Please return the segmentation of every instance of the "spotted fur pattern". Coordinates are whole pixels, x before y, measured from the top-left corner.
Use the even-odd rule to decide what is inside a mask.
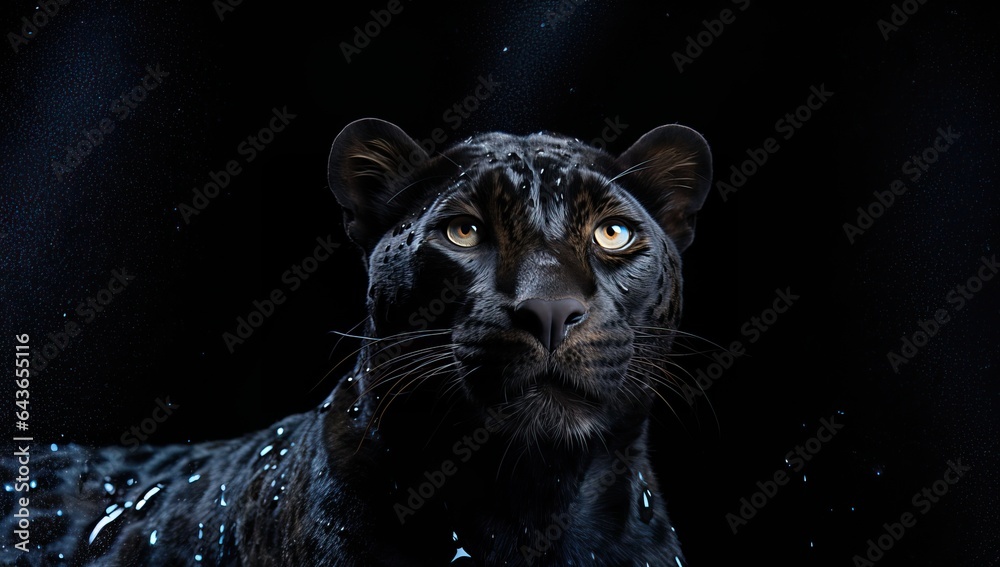
[[[468,139],[439,155],[430,156],[397,127],[371,118],[351,124],[336,138],[329,162],[330,184],[344,211],[347,232],[360,249],[369,274],[368,313],[357,364],[320,407],[239,439],[183,446],[91,449],[71,445],[33,457],[31,540],[27,554],[5,545],[0,556],[8,564],[65,565],[336,565],[340,566],[529,565],[684,565],[678,539],[647,456],[647,420],[653,401],[674,380],[665,367],[681,312],[681,252],[693,241],[694,215],[704,202],[711,176],[711,155],[701,135],[679,125],[655,128],[617,158],[567,137],[543,133],[526,136],[492,133]],[[551,345],[517,313],[526,300],[571,300],[582,307]],[[631,237],[620,251],[601,247],[594,232],[608,226]],[[462,246],[448,235],[457,218],[476,235],[475,245]],[[4,500],[4,534],[16,527],[16,505]],[[16,462],[3,462],[4,477],[12,478]]]

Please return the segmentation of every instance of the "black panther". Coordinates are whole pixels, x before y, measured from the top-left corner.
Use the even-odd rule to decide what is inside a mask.
[[[693,242],[695,217],[706,197],[712,173],[710,149],[700,134],[679,124],[654,128],[618,157],[567,137],[544,133],[522,136],[494,132],[477,136],[430,156],[396,125],[368,118],[348,125],[334,141],[328,164],[329,183],[344,212],[347,235],[359,248],[369,276],[368,318],[362,331],[356,363],[319,407],[242,438],[183,446],[93,449],[72,445],[35,457],[29,552],[4,546],[5,561],[41,565],[326,565],[345,566],[532,565],[685,566],[683,555],[647,454],[647,424],[654,400],[679,383],[668,366],[681,310],[681,253]],[[5,535],[17,530],[16,502],[5,502]],[[4,463],[6,479],[16,473],[16,461]]]

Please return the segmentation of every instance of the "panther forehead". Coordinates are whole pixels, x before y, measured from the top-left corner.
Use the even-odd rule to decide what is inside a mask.
[[[492,133],[476,136],[453,148],[451,157],[458,157],[467,163],[457,162],[465,167],[504,166],[517,173],[532,173],[543,176],[543,170],[555,168],[566,170],[573,168],[604,169],[610,165],[612,159],[607,154],[574,138],[545,133],[538,133],[527,136],[519,136],[503,133]]]
[[[518,136],[502,133],[491,133],[470,138],[443,155],[457,167],[444,198],[462,206],[491,208],[494,214],[501,213],[509,216],[498,220],[518,224],[528,221],[540,228],[545,227],[556,236],[568,212],[595,212],[608,202],[616,188],[609,182],[616,172],[612,156],[577,139],[545,133]],[[626,200],[631,199],[619,191],[618,196]]]

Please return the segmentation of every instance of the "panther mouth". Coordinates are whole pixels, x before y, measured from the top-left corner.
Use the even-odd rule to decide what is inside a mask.
[[[586,408],[595,409],[603,402],[596,394],[575,381],[571,380],[559,373],[548,371],[529,380],[527,389],[521,396],[528,397],[536,396],[568,408]]]

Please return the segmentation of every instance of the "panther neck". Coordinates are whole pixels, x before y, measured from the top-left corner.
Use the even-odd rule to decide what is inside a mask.
[[[357,406],[357,423],[376,423],[361,434],[380,459],[380,467],[392,471],[392,484],[398,488],[390,501],[400,525],[444,524],[444,532],[457,534],[464,549],[475,557],[516,550],[515,557],[563,549],[579,551],[589,545],[587,531],[580,526],[614,523],[624,535],[649,523],[656,514],[666,518],[661,504],[654,495],[656,490],[646,453],[646,422],[632,424],[581,447],[546,447],[504,437],[491,422],[506,417],[495,413],[485,416],[457,402],[451,408],[416,394],[412,398],[394,400],[383,416],[375,399]]]

